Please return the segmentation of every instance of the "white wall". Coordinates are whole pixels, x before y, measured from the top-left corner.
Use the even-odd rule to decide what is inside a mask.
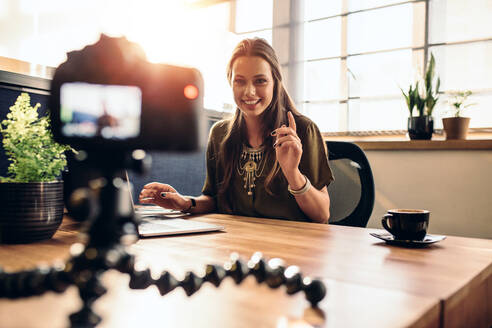
[[[444,150],[434,151],[428,150],[406,151],[401,150],[385,151],[365,150],[366,154],[372,167],[376,189],[376,199],[374,209],[367,227],[382,228],[380,219],[387,209],[396,208],[414,208],[429,209],[431,213],[429,229],[430,233],[492,239],[492,150]]]

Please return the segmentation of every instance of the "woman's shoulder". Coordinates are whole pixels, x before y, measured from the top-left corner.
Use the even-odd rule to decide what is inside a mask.
[[[214,123],[210,129],[210,133],[209,138],[213,141],[217,141],[221,140],[226,133],[230,123],[230,119],[224,119],[218,121]]]
[[[318,127],[317,127],[316,123],[306,116],[301,114],[300,114],[296,116],[295,117],[297,133],[306,133],[309,131],[319,131]]]
[[[223,119],[214,123],[210,129],[211,133],[219,133],[223,131],[226,131],[230,123],[230,119]]]
[[[311,119],[306,116],[302,114],[298,114],[300,115],[295,116],[296,125],[306,127],[314,123]]]

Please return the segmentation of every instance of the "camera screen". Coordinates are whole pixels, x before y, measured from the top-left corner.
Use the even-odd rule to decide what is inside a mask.
[[[100,137],[104,139],[119,140],[124,140],[138,137],[140,133],[142,106],[142,93],[139,87],[123,85],[106,85],[77,82],[71,82],[62,84],[60,91],[60,110],[61,134],[67,137],[72,137],[89,138]]]

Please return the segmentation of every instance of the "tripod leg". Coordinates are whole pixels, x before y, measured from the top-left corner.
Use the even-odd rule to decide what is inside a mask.
[[[83,301],[83,305],[79,312],[74,313],[70,315],[71,327],[94,327],[101,321],[101,317],[92,311],[92,305],[99,297],[105,294],[107,290],[102,285],[100,279],[101,271],[94,274],[87,270],[79,273],[76,282],[81,300]]]

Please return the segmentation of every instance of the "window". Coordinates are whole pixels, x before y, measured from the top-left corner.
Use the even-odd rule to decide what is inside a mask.
[[[492,2],[485,0],[462,1],[458,0],[398,1],[379,0],[363,1],[338,1],[304,0],[304,92],[301,99],[297,99],[306,114],[316,120],[324,132],[335,132],[385,130],[405,130],[408,111],[399,87],[406,89],[424,69],[424,62],[433,54],[436,59],[436,70],[441,79],[441,92],[440,101],[434,110],[434,117],[440,118],[446,109],[447,92],[458,90],[471,90],[473,94],[469,101],[477,104],[468,110],[466,114],[471,117],[471,127],[492,127],[492,52],[492,23],[489,18],[492,13]],[[436,127],[441,128],[441,120],[436,118]]]
[[[446,109],[449,92],[457,90],[472,90],[471,102],[476,104],[465,113],[472,118],[470,127],[492,127],[492,22],[492,2],[488,0],[416,0],[412,1],[392,0],[301,0],[297,1],[274,1],[272,35],[273,45],[280,57],[284,71],[289,78],[287,82],[288,89],[302,112],[316,121],[323,132],[379,131],[406,130],[408,112],[400,88],[406,89],[424,70],[431,53],[435,56],[437,73],[441,80],[441,97],[434,111],[436,129],[441,127],[441,118]],[[242,33],[260,26],[243,26]],[[293,46],[297,46],[297,58],[292,51]],[[236,17],[246,13],[237,11]],[[278,18],[288,17],[287,21]]]
[[[415,56],[414,49],[424,47],[424,36],[416,36],[413,27],[413,18],[419,9],[416,4],[407,1],[401,4],[397,1],[341,1],[325,2],[308,0],[304,2],[305,9],[304,24],[305,37],[304,42],[305,59],[304,90],[308,90],[300,101],[306,115],[311,116],[320,125],[320,129],[325,132],[339,132],[369,130],[404,130],[407,114],[399,86],[405,87],[412,82],[414,73],[412,68]],[[332,83],[321,82],[319,76]],[[309,73],[315,65],[316,74]],[[317,35],[310,35],[315,29]],[[316,89],[316,95],[311,91]]]
[[[467,109],[465,115],[471,117],[470,127],[481,128],[492,126],[492,22],[490,18],[492,11],[492,0],[473,0],[464,2],[456,0],[431,0],[429,4],[429,52],[433,53],[436,59],[436,66],[442,81],[442,88],[444,92],[455,90],[470,90],[474,93],[470,98],[470,102],[477,104]],[[440,102],[437,107],[441,113],[445,108],[445,103]]]

